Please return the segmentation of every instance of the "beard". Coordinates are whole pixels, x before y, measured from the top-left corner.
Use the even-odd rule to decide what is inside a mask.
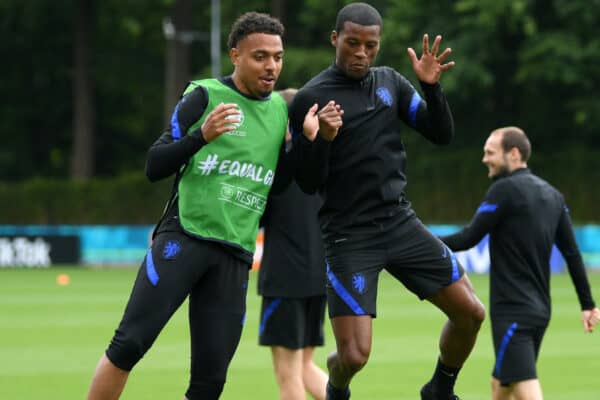
[[[490,178],[493,180],[500,178],[509,174],[510,172],[507,165],[505,164],[506,165],[498,166],[493,173],[490,173]]]
[[[272,94],[272,90],[268,91],[259,91],[259,94],[260,98],[264,98],[263,99],[268,97]]]

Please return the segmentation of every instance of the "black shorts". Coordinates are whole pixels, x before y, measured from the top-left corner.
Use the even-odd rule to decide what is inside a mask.
[[[324,334],[323,330],[326,299],[326,295],[302,298],[263,297],[259,330],[259,344],[265,346],[280,346],[290,349],[299,349],[324,345]]]
[[[537,325],[508,319],[492,319],[492,325],[493,341],[495,352],[495,363],[492,376],[500,381],[502,386],[507,386],[512,383],[532,379],[537,379],[536,363],[543,337],[547,328],[547,324],[541,324]]]
[[[458,280],[464,274],[464,270],[450,249],[427,229],[417,218],[412,218],[387,232],[357,240],[348,240],[338,243],[326,243],[327,271],[327,288],[329,317],[348,315],[367,315],[376,316],[376,302],[378,277],[381,270],[385,269],[407,288],[422,300],[428,298],[443,288]]]

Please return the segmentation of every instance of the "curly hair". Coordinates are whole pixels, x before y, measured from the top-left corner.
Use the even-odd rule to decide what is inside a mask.
[[[227,44],[229,49],[235,48],[239,42],[247,36],[253,33],[262,33],[283,36],[284,32],[284,27],[278,19],[267,14],[255,12],[247,12],[239,17],[232,25]]]

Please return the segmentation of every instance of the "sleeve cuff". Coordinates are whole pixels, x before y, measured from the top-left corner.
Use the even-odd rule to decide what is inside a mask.
[[[436,96],[442,93],[442,88],[440,83],[438,82],[431,84],[421,81],[419,81],[421,87],[424,93],[427,97],[432,96]]]
[[[332,142],[324,139],[323,139],[318,133],[316,138],[314,141],[310,141],[304,134],[300,134],[298,139],[297,140],[300,145],[304,147],[312,147],[316,145],[320,147],[325,146],[329,147]]]
[[[594,300],[590,300],[588,301],[584,301],[581,303],[581,307],[582,311],[595,309],[594,308],[596,307]]]
[[[202,147],[208,143],[203,136],[201,128],[198,128],[193,131],[189,133],[189,136],[195,139],[194,141]]]

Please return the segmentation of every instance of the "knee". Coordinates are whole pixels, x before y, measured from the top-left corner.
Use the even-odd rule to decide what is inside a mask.
[[[486,313],[485,308],[481,302],[474,295],[471,300],[467,306],[462,308],[462,312],[455,314],[455,318],[450,318],[453,322],[463,330],[473,332],[478,332],[485,318]]]
[[[229,357],[218,357],[217,354],[222,354],[213,349],[208,350],[201,352],[197,349],[192,355],[190,374],[190,383],[186,393],[187,400],[210,400],[219,398],[225,383],[229,361]]]
[[[466,322],[465,323],[468,327],[468,329],[477,332],[480,328],[485,318],[486,313],[485,308],[481,302],[475,297],[473,300],[471,305],[468,309],[467,315],[465,317]]]
[[[500,394],[499,395],[500,387],[500,382],[495,378],[493,376],[490,382],[491,392],[492,396],[492,400],[495,400],[499,398]]]
[[[277,381],[280,386],[283,386],[291,384],[295,382],[301,382],[302,369],[300,365],[297,369],[292,365],[287,365],[284,363],[278,363],[274,368],[274,373]]]
[[[499,383],[493,376],[490,380],[490,386],[492,395],[493,394],[496,392],[499,385]]]
[[[471,313],[471,317],[473,321],[474,329],[479,330],[481,325],[485,319],[486,313],[485,307],[483,305],[477,298],[475,298],[473,308]]]
[[[106,352],[106,355],[111,362],[117,367],[126,371],[131,371],[136,364],[144,355],[149,348],[143,344],[142,341],[135,338],[117,334],[111,342]]]
[[[367,364],[370,353],[370,346],[356,344],[351,346],[345,346],[341,348],[338,356],[339,358],[339,362],[343,368],[347,370],[352,373],[356,373],[360,370]]]
[[[225,381],[218,381],[193,381],[191,382],[185,395],[188,400],[217,400],[220,396],[224,386]]]
[[[281,392],[284,393],[292,392],[293,393],[304,393],[305,390],[302,372],[298,374],[276,374],[276,380]]]

